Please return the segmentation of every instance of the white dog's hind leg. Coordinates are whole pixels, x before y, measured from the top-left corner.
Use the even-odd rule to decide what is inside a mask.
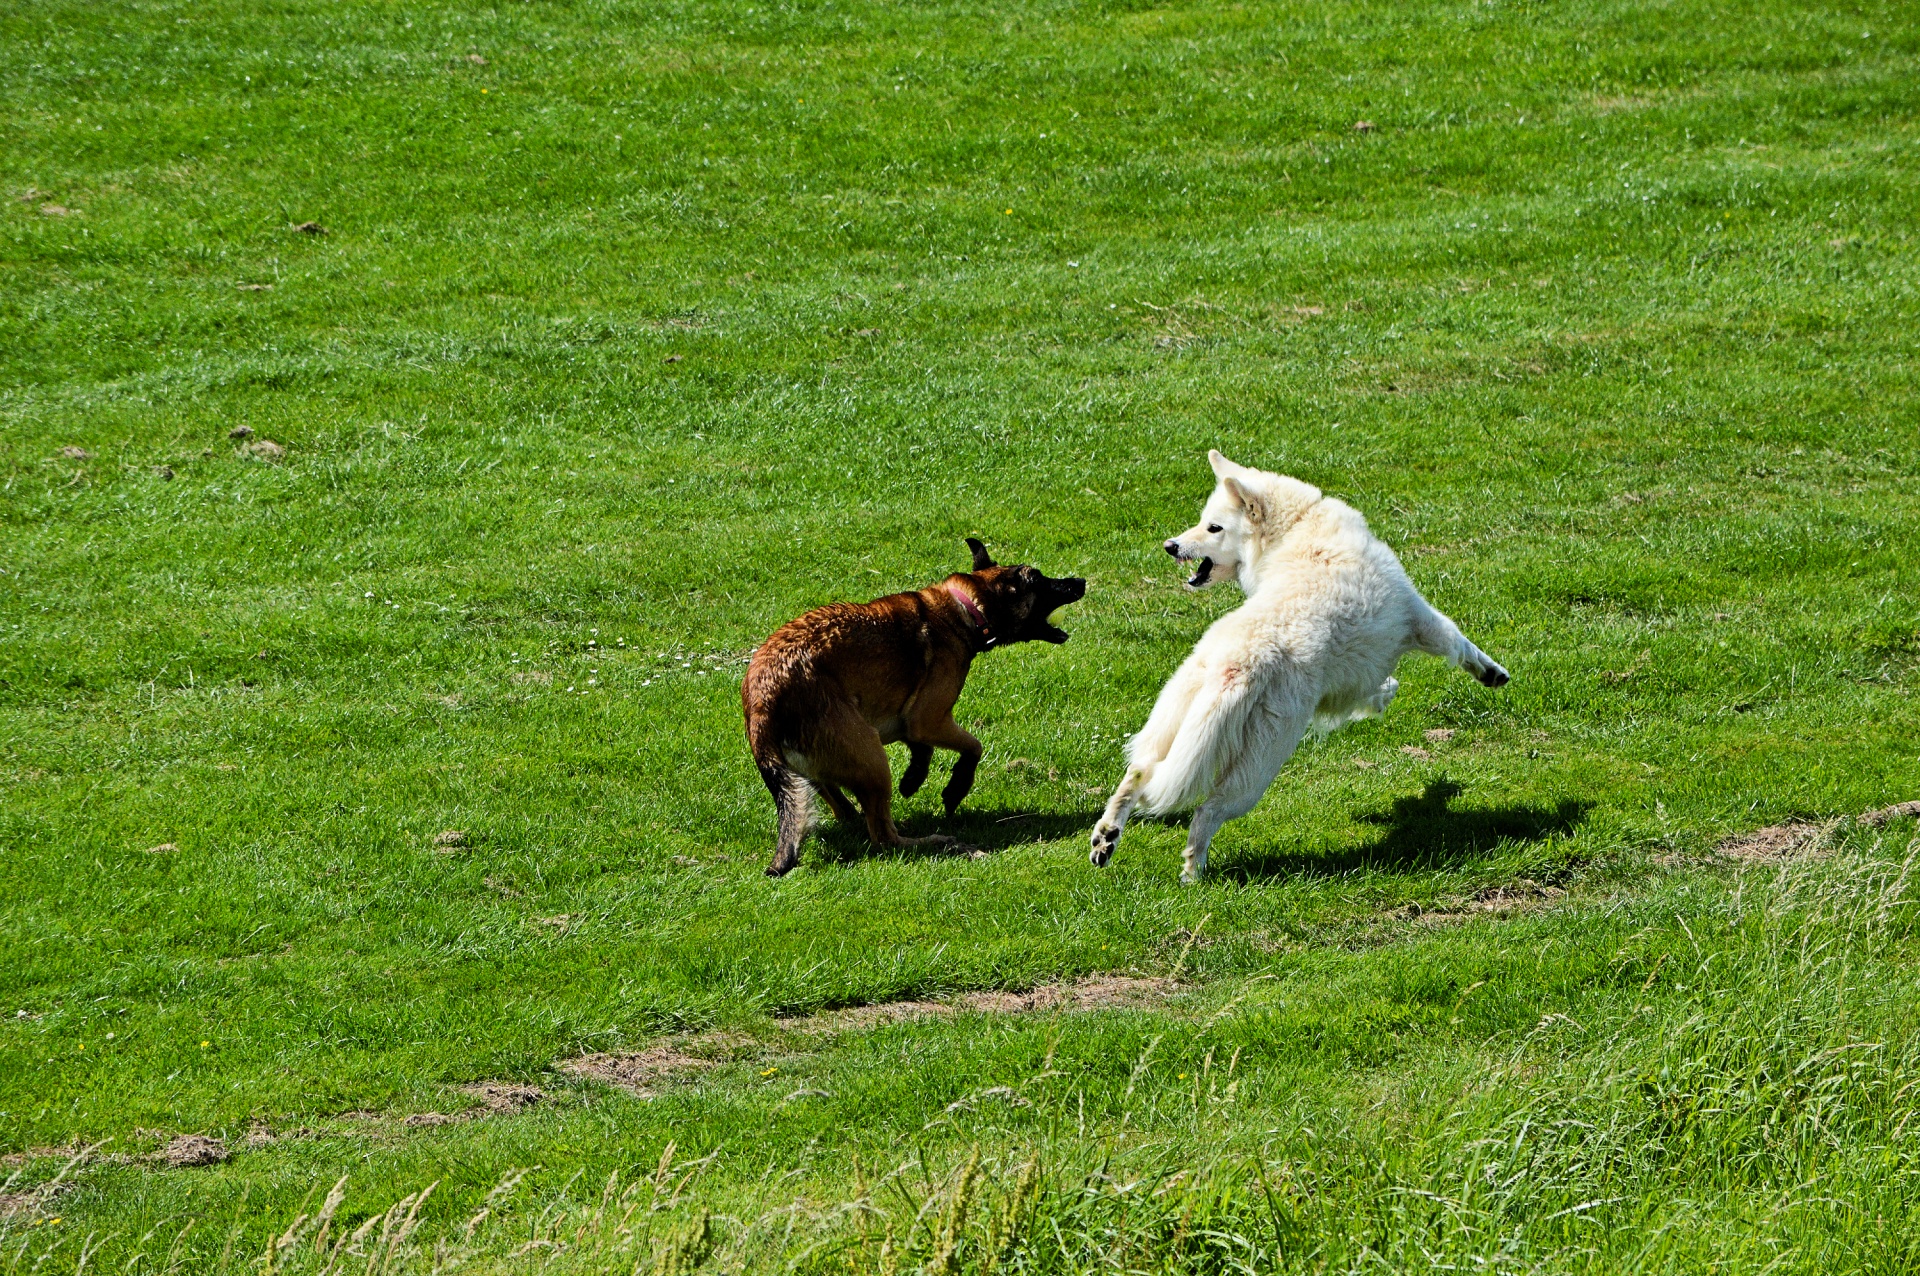
[[[1190,823],[1180,879],[1183,884],[1195,884],[1205,877],[1211,840],[1225,823],[1248,813],[1260,801],[1303,737],[1311,715],[1304,711],[1297,711],[1275,720],[1276,730],[1238,759],[1197,810]]]
[[[1469,673],[1486,686],[1499,688],[1510,680],[1506,670],[1464,636],[1452,620],[1420,600],[1419,609],[1425,614],[1416,616],[1413,638],[1420,650],[1439,657]]]
[[[1183,854],[1183,865],[1179,880],[1185,885],[1197,884],[1204,877],[1207,865],[1210,842],[1219,829],[1230,817],[1224,805],[1211,798],[1196,810],[1190,822],[1187,842]]]

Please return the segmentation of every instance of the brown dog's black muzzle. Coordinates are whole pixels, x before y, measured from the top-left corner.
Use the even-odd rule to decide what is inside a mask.
[[[1044,579],[1032,618],[1033,638],[1057,644],[1067,641],[1069,634],[1048,622],[1049,614],[1057,608],[1079,601],[1086,595],[1087,581],[1083,578]]]

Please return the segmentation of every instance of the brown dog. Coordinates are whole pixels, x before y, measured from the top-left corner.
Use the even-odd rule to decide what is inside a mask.
[[[903,797],[916,793],[926,777],[933,747],[951,749],[959,755],[942,797],[949,817],[971,789],[983,746],[950,716],[974,657],[989,648],[1038,639],[1061,644],[1069,636],[1047,621],[1052,610],[1085,596],[1083,578],[1050,579],[1029,565],[997,566],[979,540],[969,539],[973,568],[920,591],[887,596],[866,604],[834,604],[807,613],[780,628],[753,654],[741,689],[747,733],[754,759],[778,809],[778,838],[768,876],[782,876],[796,865],[808,823],[810,783],[840,821],[859,818],[843,789],[857,799],[872,842],[886,847],[953,843],[950,837],[903,838],[892,820],[887,742],[906,741],[910,760],[898,786]]]

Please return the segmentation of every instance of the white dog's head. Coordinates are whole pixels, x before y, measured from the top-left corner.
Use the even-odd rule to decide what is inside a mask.
[[[1186,584],[1196,590],[1229,576],[1238,578],[1243,588],[1251,592],[1251,568],[1263,549],[1295,523],[1303,512],[1322,498],[1320,489],[1286,476],[1240,466],[1213,449],[1208,458],[1218,480],[1197,525],[1163,543],[1165,550],[1177,560],[1197,564]]]

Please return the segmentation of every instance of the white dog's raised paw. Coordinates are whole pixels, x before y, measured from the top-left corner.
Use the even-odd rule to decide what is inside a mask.
[[[1119,827],[1110,824],[1102,823],[1093,830],[1091,837],[1090,863],[1095,867],[1105,868],[1117,846],[1121,831]]]

